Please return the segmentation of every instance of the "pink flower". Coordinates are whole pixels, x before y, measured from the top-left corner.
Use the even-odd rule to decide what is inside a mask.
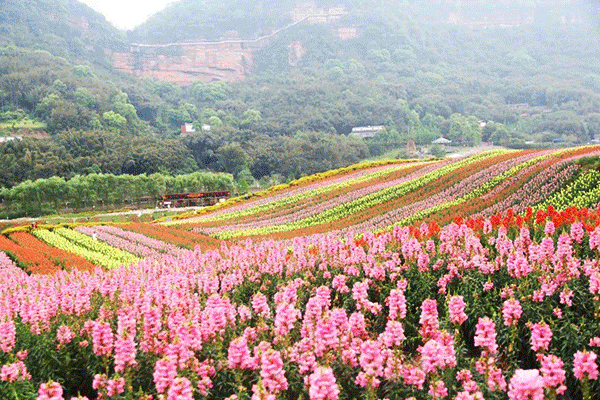
[[[508,396],[510,400],[544,400],[544,382],[537,369],[527,370],[517,369],[514,374],[510,382],[509,387]]]
[[[596,380],[598,377],[598,367],[596,361],[597,355],[593,352],[583,351],[578,351],[574,356],[573,366],[573,370],[575,377],[581,381],[584,381],[586,378],[590,380]]]
[[[435,337],[439,329],[438,314],[437,307],[437,303],[435,299],[425,299],[421,306],[421,312],[420,321],[421,327],[419,331],[424,341]]]
[[[405,339],[404,330],[401,322],[393,320],[388,320],[385,331],[381,335],[382,340],[385,345],[390,348],[396,346],[401,346],[403,340]]]
[[[588,345],[592,347],[600,347],[600,337],[597,336],[591,339],[590,340]]]
[[[553,235],[555,231],[555,227],[553,222],[552,221],[548,221],[545,226],[545,227],[544,231],[546,235],[552,236]]]
[[[552,338],[552,332],[550,327],[546,323],[542,322],[543,323],[539,323],[528,325],[531,330],[531,349],[536,352],[540,350],[548,351],[548,347]]]
[[[62,325],[57,329],[57,341],[59,342],[59,346],[62,346],[71,342],[71,340],[75,338],[76,334],[72,332],[68,326]]]
[[[476,332],[475,336],[474,341],[475,346],[483,347],[484,356],[497,353],[498,349],[496,342],[496,338],[495,325],[493,321],[488,317],[479,318],[476,328]]]
[[[137,362],[135,358],[136,356],[136,345],[134,340],[130,338],[124,338],[119,336],[116,340],[115,345],[115,357],[114,355],[115,372],[124,372],[127,366],[136,366]]]
[[[177,376],[177,366],[176,360],[173,360],[174,357],[165,357],[165,358],[158,360],[155,365],[155,369],[153,375],[153,379],[158,393],[164,393],[166,389],[172,385],[175,380]]]
[[[24,381],[32,379],[30,374],[29,374],[25,365],[21,360],[12,364],[7,365],[3,365],[0,371],[0,381],[7,382],[13,382],[19,380]]]
[[[564,364],[561,359],[554,355],[545,355],[541,360],[541,366],[540,370],[546,388],[554,388],[558,394],[563,394],[567,387],[564,384],[566,377],[566,372],[562,369]]]
[[[448,391],[443,381],[439,380],[435,382],[436,383],[430,385],[428,394],[434,399],[443,398],[447,396],[448,396]]]
[[[335,276],[332,281],[332,287],[338,291],[340,293],[348,293],[350,289],[348,287],[346,284],[346,281],[348,277],[345,275],[340,274]]]
[[[400,318],[405,318],[406,314],[406,299],[402,290],[396,289],[392,289],[389,295],[385,301],[389,308],[389,313],[388,318],[394,320]]]
[[[189,380],[185,377],[178,377],[169,388],[167,396],[167,400],[193,400],[193,391],[192,386]]]
[[[337,400],[340,392],[334,375],[332,369],[328,367],[317,367],[313,373],[308,377],[309,387],[309,396],[310,400]]]
[[[257,314],[261,317],[267,319],[271,318],[271,312],[265,295],[261,293],[257,293],[252,296],[252,307]]]
[[[16,330],[14,322],[10,319],[9,321],[0,323],[0,348],[3,352],[7,353],[11,352],[15,344],[16,336]]]
[[[93,343],[93,350],[95,355],[100,356],[112,356],[113,342],[114,340],[112,330],[110,325],[107,321],[103,323],[97,322],[93,325],[92,333]]]
[[[504,321],[505,326],[517,325],[518,321],[522,314],[522,309],[519,301],[513,298],[506,300],[503,304],[502,313]]]
[[[265,388],[271,393],[279,393],[288,389],[288,384],[283,367],[283,363],[280,352],[271,348],[266,342],[261,342],[257,348],[262,348],[257,356],[260,357],[260,375]]]
[[[379,345],[377,342],[371,340],[367,340],[360,345],[360,350],[359,363],[363,370],[365,375],[369,378],[373,378],[383,375],[384,358]],[[372,385],[375,387],[378,385]]]
[[[120,377],[116,379],[109,379],[106,383],[106,391],[108,396],[111,397],[115,395],[116,394],[120,394],[124,392],[125,380],[123,377]]]
[[[38,391],[38,395],[37,400],[64,400],[63,395],[63,390],[60,383],[50,381],[48,384],[44,383],[40,384]]]
[[[248,348],[247,340],[243,335],[231,341],[229,346],[228,357],[228,367],[231,369],[237,368],[242,369],[252,369],[257,368]]]
[[[453,324],[459,326],[467,320],[467,316],[464,312],[466,305],[465,305],[463,296],[452,296],[448,303],[448,308],[449,312],[450,320]]]

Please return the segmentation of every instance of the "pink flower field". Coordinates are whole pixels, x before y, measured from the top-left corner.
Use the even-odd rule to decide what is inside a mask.
[[[561,214],[551,211],[517,225],[514,218],[503,225],[486,219],[481,228],[452,224],[434,234],[425,224],[418,229],[398,226],[386,233],[336,238],[333,234],[298,238],[290,245],[275,241],[247,242],[207,252],[186,251],[149,258],[136,265],[94,272],[60,271],[50,276],[25,274],[1,254],[0,321],[1,398],[38,399],[104,398],[119,399],[292,399],[406,399],[470,399],[599,398],[597,349],[600,344],[600,231],[598,214],[586,210]]]

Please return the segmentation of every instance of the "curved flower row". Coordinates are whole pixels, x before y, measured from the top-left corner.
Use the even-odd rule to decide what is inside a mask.
[[[261,207],[286,198],[315,190],[325,186],[336,185],[343,182],[356,179],[375,173],[384,173],[388,170],[394,170],[398,167],[404,164],[414,164],[414,161],[398,161],[381,163],[369,163],[361,164],[301,178],[289,184],[276,186],[268,189],[268,195],[254,197],[250,200],[245,202],[226,207],[220,207],[212,213],[204,215],[211,217],[226,216],[232,213],[241,212],[249,208]],[[197,220],[203,220],[203,215],[188,219]],[[169,222],[169,224],[177,224],[178,220]],[[285,187],[279,191],[279,187]],[[188,221],[182,221],[184,224]]]
[[[356,231],[375,230],[384,229],[390,226],[394,222],[411,216],[418,212],[429,209],[436,205],[443,204],[466,195],[482,185],[486,182],[499,174],[536,156],[539,153],[527,152],[516,156],[512,155],[508,158],[492,164],[478,171],[467,171],[466,175],[457,180],[447,180],[451,183],[443,190],[436,193],[431,191],[421,193],[417,193],[402,204],[394,204],[394,206],[390,211],[377,213],[370,219],[360,224],[353,225],[345,229],[340,230],[339,233],[344,234],[351,230]]]
[[[424,218],[441,210],[463,203],[470,201],[484,194],[519,172],[527,168],[545,160],[548,158],[558,156],[571,150],[569,149],[565,149],[550,153],[546,153],[517,165],[487,181],[462,197],[442,204],[437,205],[425,210],[416,213],[398,222],[398,225],[409,224],[415,221],[423,220]]]
[[[89,226],[79,226],[74,229],[77,231],[102,241],[111,246],[115,247],[142,258],[161,255],[161,253],[154,249],[109,233]]]
[[[277,225],[281,225],[300,220],[323,213],[323,212],[346,203],[357,200],[364,197],[418,178],[434,171],[440,167],[440,164],[428,164],[417,169],[411,168],[405,168],[407,174],[391,180],[376,181],[373,184],[354,189],[354,186],[345,186],[347,190],[339,194],[335,192],[333,197],[329,197],[324,200],[321,198],[312,199],[312,202],[305,207],[298,209],[292,206],[292,211],[285,210],[282,214],[271,218],[264,218],[260,217],[249,222],[242,221],[231,225],[227,225],[217,224],[213,226],[206,227],[201,225],[193,231],[209,234],[220,233],[231,231],[239,231],[249,229],[255,229],[266,226]]]
[[[185,220],[180,220],[167,223],[164,225],[186,223],[187,224],[200,221],[205,222],[212,222],[224,220],[237,220],[243,217],[254,215],[262,216],[273,210],[280,209],[286,209],[302,201],[312,197],[317,197],[325,193],[348,187],[365,182],[385,180],[387,176],[406,170],[424,166],[428,164],[424,162],[415,162],[376,168],[376,171],[363,171],[355,177],[339,178],[333,181],[325,181],[320,184],[313,184],[311,188],[304,188],[291,193],[289,192],[284,196],[277,196],[269,198],[269,201],[255,202],[248,204],[248,207],[212,214],[206,214],[199,217]]]
[[[79,246],[81,246],[98,253],[104,254],[120,262],[124,265],[126,265],[139,262],[141,259],[128,252],[109,245],[97,240],[95,240],[89,236],[78,232],[72,229],[64,228],[59,228],[54,230],[54,232]]]
[[[86,260],[86,259],[64,250],[48,245],[31,234],[24,232],[14,232],[9,235],[10,239],[22,246],[33,249],[37,252],[46,256],[50,260],[58,266],[58,269],[67,269],[67,270],[75,268],[84,271],[93,271],[96,266]],[[40,272],[32,271],[34,273],[38,273]],[[47,271],[53,273],[56,271]]]
[[[169,243],[134,232],[125,230],[113,225],[99,225],[95,227],[98,230],[114,235],[156,250],[162,253],[173,253],[181,250],[181,248]]]
[[[0,270],[5,270],[5,269],[9,270],[13,269],[17,269],[16,265],[14,263],[4,252],[0,252]]]
[[[44,274],[53,273],[61,268],[51,260],[43,253],[38,251],[33,247],[20,245],[3,235],[0,235],[0,250],[4,252],[9,252],[27,272],[34,273],[40,273]]]
[[[323,224],[350,215],[360,213],[367,208],[379,204],[398,198],[441,177],[446,175],[455,170],[491,156],[503,153],[500,151],[493,152],[484,152],[468,158],[457,161],[436,169],[426,174],[404,182],[400,184],[386,188],[324,210],[322,212],[300,219],[277,225],[272,225],[259,228],[253,228],[216,234],[217,237],[224,238],[232,238],[238,236],[245,236],[259,234],[270,234],[290,230],[306,228],[316,224]]]
[[[87,236],[77,232],[77,235],[71,234],[67,228],[59,228],[54,231],[50,231],[42,229],[34,230],[32,233],[37,237],[51,246],[59,248],[80,256],[86,259],[92,263],[99,266],[112,269],[117,268],[122,265],[128,265],[133,263],[137,263],[140,259],[124,251],[94,240],[90,237],[91,243],[87,240]],[[87,244],[86,246],[82,242]]]
[[[571,206],[575,206],[579,208],[592,207],[600,203],[600,172],[596,170],[590,170],[580,176],[573,182],[554,195],[549,197],[545,201],[541,203],[539,208],[545,208],[551,204],[561,210]]]
[[[220,248],[221,244],[220,240],[198,233],[186,231],[175,227],[152,224],[135,223],[119,226],[124,230],[134,232],[140,234],[184,248],[192,250],[199,246],[201,250],[212,250]]]
[[[306,216],[316,213],[319,207],[329,207],[372,192],[394,185],[407,180],[414,176],[422,175],[439,164],[425,164],[416,162],[404,168],[395,170],[386,175],[367,180],[360,180],[360,182],[349,182],[329,188],[316,194],[298,201],[288,204],[284,207],[273,208],[267,212],[263,212],[259,214],[251,214],[244,217],[219,221],[219,225],[225,229],[241,229],[247,223],[254,224],[267,223],[292,218],[298,219],[302,215]],[[205,221],[199,223],[185,226],[186,228],[191,226],[201,230],[207,226],[209,230],[212,223]]]

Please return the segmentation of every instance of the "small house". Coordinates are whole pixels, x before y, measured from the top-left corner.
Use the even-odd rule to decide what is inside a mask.
[[[193,126],[193,123],[186,123],[182,125],[181,126],[181,135],[184,135],[194,133],[196,132]]]

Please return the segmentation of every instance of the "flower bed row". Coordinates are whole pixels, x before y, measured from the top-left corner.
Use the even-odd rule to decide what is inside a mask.
[[[280,210],[279,215],[269,219],[265,219],[260,216],[250,222],[239,221],[232,225],[213,224],[207,227],[202,224],[197,225],[194,229],[194,231],[210,234],[217,233],[221,235],[226,232],[233,231],[241,231],[247,229],[254,229],[274,225],[282,225],[290,222],[297,221],[318,215],[325,211],[362,198],[373,194],[405,183],[430,173],[440,167],[440,164],[429,164],[424,166],[414,166],[404,169],[401,176],[391,180],[376,181],[369,185],[360,187],[345,186],[341,192],[329,192],[329,195],[322,198],[311,198],[311,202],[305,207],[297,209],[294,206],[292,211],[288,212],[284,209]],[[315,229],[315,224],[310,226]],[[189,225],[184,225],[184,227],[189,227]]]
[[[35,248],[27,246],[21,246],[4,235],[0,235],[0,251],[2,251],[9,254],[14,261],[26,272],[31,273],[51,274],[62,268],[41,252],[38,252]]]
[[[499,151],[497,152],[486,152],[461,160],[448,164],[429,173],[399,184],[340,204],[331,208],[324,209],[319,213],[297,220],[290,221],[279,225],[273,225],[257,228],[251,228],[233,232],[228,232],[215,235],[221,238],[232,238],[238,236],[246,236],[258,234],[271,234],[290,230],[306,228],[318,224],[324,224],[349,215],[356,215],[368,208],[398,198],[446,175],[453,171],[494,155],[503,153]]]
[[[429,216],[421,220],[428,221],[435,221],[442,225],[451,222],[454,215],[488,215],[511,208],[517,213],[523,212],[526,208],[540,203],[562,186],[575,172],[579,167],[574,163],[581,158],[599,154],[597,148],[579,148],[563,150],[550,155],[540,162],[532,163],[501,182],[491,190],[478,197],[464,201],[442,204],[438,209],[428,211]],[[413,221],[420,221],[419,216],[412,215]]]
[[[127,265],[139,262],[141,259],[133,255],[122,250],[96,240],[86,235],[67,228],[57,228],[52,231],[41,229],[34,230],[32,233],[38,238],[51,246],[64,250],[82,257],[86,259],[93,264],[106,268],[113,269],[123,265]]]
[[[96,266],[85,259],[70,252],[50,246],[29,233],[23,232],[14,232],[9,235],[10,238],[21,246],[34,249],[37,252],[45,255],[48,259],[52,260],[55,264],[63,269],[69,270],[75,268],[84,271],[93,271]],[[40,272],[32,271],[34,273],[38,273]]]
[[[206,215],[197,219],[203,222],[212,222],[217,221],[220,223],[224,220],[231,220],[238,221],[248,217],[257,216],[264,220],[264,216],[278,210],[288,210],[292,207],[296,207],[311,198],[318,198],[327,193],[340,190],[343,192],[349,191],[358,185],[372,187],[374,182],[379,182],[383,180],[388,181],[399,175],[406,175],[407,170],[411,172],[426,165],[426,163],[409,163],[398,166],[379,168],[369,173],[363,173],[351,179],[338,179],[334,181],[323,181],[321,185],[317,185],[309,190],[305,189],[293,194],[288,192],[288,195],[270,199],[271,201],[258,204],[254,204],[250,207],[216,215]]]
[[[184,248],[191,250],[198,246],[202,251],[219,249],[221,245],[221,241],[217,239],[198,233],[191,232],[176,228],[177,227],[149,224],[133,223],[119,226],[121,228],[128,231],[134,232]]]
[[[368,174],[355,179],[343,180],[339,183],[324,182],[321,186],[309,191],[305,191],[297,195],[288,197],[283,200],[274,200],[264,204],[260,207],[249,207],[241,212],[222,214],[214,218],[210,216],[196,220],[190,219],[191,224],[186,222],[185,227],[191,227],[200,228],[213,225],[216,220],[219,226],[230,225],[240,226],[247,222],[255,223],[259,221],[273,221],[295,215],[311,213],[311,209],[317,204],[343,202],[349,194],[356,197],[382,189],[382,182],[390,186],[407,179],[410,175],[423,173],[439,164],[427,163],[413,163]]]
[[[186,252],[111,270],[60,272],[54,276],[20,275],[0,284],[0,399],[35,398],[36,391],[41,396],[129,399],[247,399],[251,398],[316,399],[501,399],[543,398],[596,399],[599,392],[597,355],[600,344],[600,224],[599,211],[571,209],[562,213],[549,207],[518,225],[513,214],[507,227],[492,217],[476,227],[460,221],[438,230],[424,223],[419,227],[397,227],[383,234],[364,233],[360,238],[350,235],[342,241],[330,234],[298,238],[290,244],[272,241],[222,247],[221,251]]]
[[[149,247],[123,238],[104,231],[92,226],[80,226],[75,228],[76,231],[92,237],[93,238],[104,242],[109,245],[125,251],[139,257],[143,258],[160,255],[161,253],[155,249]]]

